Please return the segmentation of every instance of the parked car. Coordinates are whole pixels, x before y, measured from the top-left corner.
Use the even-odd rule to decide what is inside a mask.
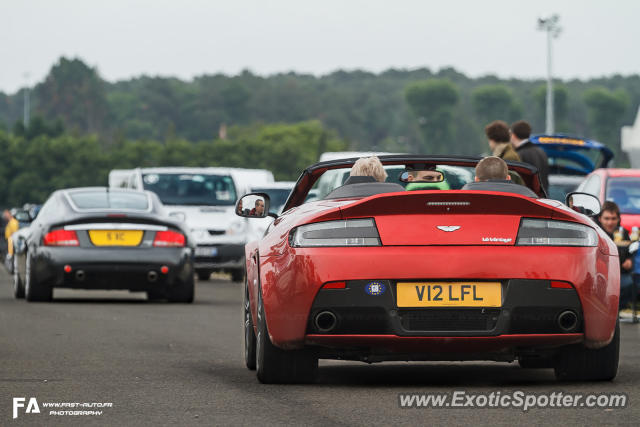
[[[634,226],[640,227],[640,169],[620,169],[611,168],[607,169],[598,169],[588,175],[582,184],[578,187],[578,191],[589,193],[597,197],[602,204],[605,201],[610,200],[616,203],[620,209],[621,215],[621,225],[630,232]]]
[[[118,173],[119,179],[113,181],[123,183],[124,187],[134,190],[148,190],[157,194],[169,214],[184,221],[192,236],[196,245],[195,254],[195,268],[199,280],[207,280],[214,271],[230,272],[233,281],[241,281],[244,273],[244,246],[255,232],[246,220],[235,216],[234,207],[238,197],[248,192],[249,183],[262,184],[273,180],[273,175],[270,171],[235,168],[202,168],[163,167],[159,168],[139,168],[132,170],[126,180]]]
[[[146,291],[150,299],[167,299],[173,302],[192,302],[194,297],[193,245],[183,224],[167,216],[158,197],[152,193],[100,187],[87,187],[55,191],[45,203],[36,219],[26,228],[14,233],[14,292],[16,299],[25,297],[29,301],[51,301],[54,288],[109,289],[127,289],[133,291]]]
[[[409,170],[429,170],[432,182],[446,182],[447,186],[409,191],[393,182],[375,182],[338,186],[320,200],[305,202],[308,193],[325,174],[346,171],[353,166],[355,159],[320,162],[303,171],[281,214],[261,239],[245,245],[246,275],[244,298],[245,363],[263,383],[313,382],[319,359],[340,359],[373,362],[400,360],[518,360],[523,367],[554,367],[558,379],[609,380],[616,376],[619,350],[618,304],[619,292],[619,268],[616,246],[592,220],[578,211],[597,215],[601,206],[595,197],[585,194],[571,194],[570,208],[557,201],[546,199],[536,169],[522,163],[507,163],[539,198],[517,194],[521,187],[513,183],[514,192],[470,191],[446,181],[448,176],[472,181],[478,157],[396,155],[380,157],[385,167],[403,167],[402,181]],[[243,204],[261,198],[269,211],[269,196],[255,192],[242,197]],[[238,211],[246,217],[261,216]]]
[[[549,160],[549,187],[547,191],[549,198],[564,202],[566,195],[575,190],[582,182],[587,175],[597,168],[607,168],[613,158],[613,152],[607,147],[601,143],[593,140],[562,134],[547,135],[540,134],[529,137],[530,141],[539,146],[545,151]]]

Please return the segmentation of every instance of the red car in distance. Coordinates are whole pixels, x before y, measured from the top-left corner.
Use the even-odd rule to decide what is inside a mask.
[[[461,190],[466,183],[473,181],[477,157],[389,155],[379,157],[393,182],[374,182],[344,185],[333,176],[350,170],[357,158],[320,162],[303,171],[279,216],[269,213],[269,196],[254,192],[243,197],[243,206],[254,206],[259,199],[264,200],[265,214],[277,217],[260,240],[246,244],[246,279],[244,293],[245,364],[265,383],[313,382],[320,359],[338,359],[368,362],[442,360],[471,360],[518,361],[522,367],[554,368],[557,378],[572,380],[610,380],[616,376],[619,348],[618,304],[619,294],[619,267],[617,247],[591,219],[575,210],[595,215],[601,208],[595,196],[575,193],[570,201],[573,210],[558,201],[546,199],[535,169],[523,163],[507,163],[538,197],[488,190]],[[430,171],[430,181],[418,186],[402,187],[410,170]],[[327,177],[338,184],[321,199],[306,201],[309,192],[323,186]]]
[[[608,200],[615,202],[619,207],[621,214],[621,225],[629,232],[635,227],[640,227],[640,169],[627,169],[603,168],[596,170],[589,174],[579,186],[576,191],[584,192],[595,196],[603,203]]]

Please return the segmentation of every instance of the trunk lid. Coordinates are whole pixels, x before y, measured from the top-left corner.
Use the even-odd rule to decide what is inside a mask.
[[[343,218],[374,217],[383,245],[514,245],[516,241],[519,225],[522,218],[550,218],[575,221],[571,214],[559,211],[551,205],[526,197],[513,194],[475,191],[459,191],[451,192],[413,192],[388,194],[375,196],[341,207]]]

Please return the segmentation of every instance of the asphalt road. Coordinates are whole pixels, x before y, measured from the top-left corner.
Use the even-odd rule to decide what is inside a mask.
[[[557,383],[551,370],[523,370],[514,363],[396,363],[369,365],[361,363],[321,361],[318,382],[312,385],[280,386],[259,384],[254,373],[244,369],[241,351],[241,287],[222,278],[197,284],[195,304],[146,303],[144,295],[115,292],[55,291],[53,303],[28,303],[12,298],[9,276],[2,270],[0,274],[0,425],[217,425],[221,424],[264,425],[282,424],[301,425],[378,425],[431,424],[479,425],[550,424],[639,424],[640,411],[640,325],[622,324],[621,361],[617,379],[610,383]],[[534,409],[524,412],[519,409],[399,409],[398,393],[439,393],[457,390],[472,392],[499,392],[503,395],[518,390],[528,393],[575,392],[626,392],[630,403],[626,409]],[[114,404],[99,416],[53,416],[42,402],[106,402]],[[12,419],[13,397],[36,397],[41,414],[26,414],[21,408],[17,419]]]

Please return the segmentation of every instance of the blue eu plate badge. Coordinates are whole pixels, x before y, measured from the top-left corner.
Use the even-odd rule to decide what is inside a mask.
[[[386,289],[386,285],[384,283],[378,282],[369,282],[365,287],[365,292],[370,295],[375,296],[380,295],[384,293]]]

